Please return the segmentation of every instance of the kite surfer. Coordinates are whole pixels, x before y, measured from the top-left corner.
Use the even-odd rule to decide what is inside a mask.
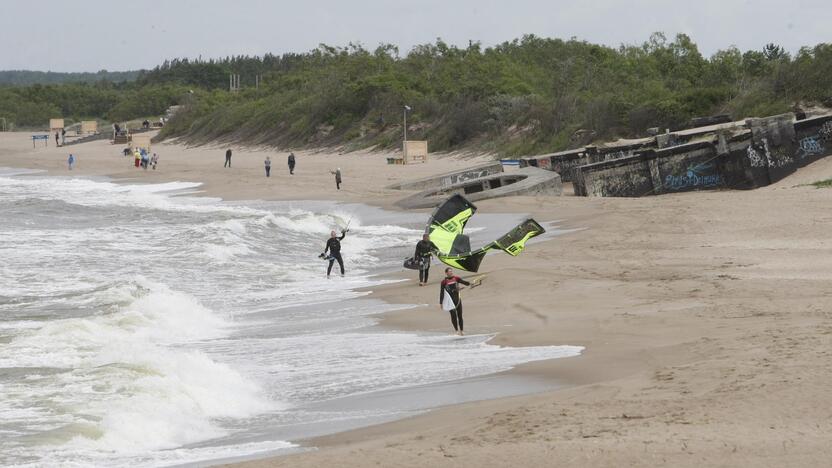
[[[342,230],[342,235],[338,238],[335,230],[331,231],[330,237],[327,241],[324,252],[320,256],[328,261],[327,277],[328,279],[335,261],[339,264],[341,276],[344,276],[345,272],[343,260],[340,251],[341,248],[340,241],[344,239],[346,234],[350,230],[346,228]]]
[[[459,296],[459,284],[470,286],[471,283],[459,277],[454,275],[452,268],[445,268],[445,277],[440,284],[440,298],[439,296],[440,307],[450,313],[452,325],[459,336],[464,335],[463,329],[462,306],[461,300]]]
[[[423,286],[428,283],[428,279],[432,252],[438,251],[437,247],[430,239],[429,234],[424,234],[421,240],[416,245],[414,257],[414,261],[418,262],[419,270],[419,286]]]

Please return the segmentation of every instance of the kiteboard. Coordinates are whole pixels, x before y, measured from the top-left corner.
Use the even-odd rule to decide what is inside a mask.
[[[410,257],[405,259],[403,263],[403,267],[407,269],[418,270],[420,269],[420,262],[416,259],[412,257]]]
[[[448,312],[456,308],[456,304],[453,301],[450,294],[446,291],[445,295],[444,296],[442,304],[442,308],[443,310]]]

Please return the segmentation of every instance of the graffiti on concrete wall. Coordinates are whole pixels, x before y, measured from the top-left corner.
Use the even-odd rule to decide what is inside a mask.
[[[672,190],[679,190],[691,188],[710,188],[720,186],[724,184],[723,176],[717,172],[716,164],[712,162],[689,165],[684,175],[667,175],[664,182],[665,188]]]
[[[818,136],[824,142],[832,142],[832,121],[828,121],[820,128]]]
[[[575,168],[584,164],[580,159],[576,159],[572,160],[553,162],[552,169],[560,174],[567,173],[571,173]]]
[[[793,164],[794,160],[791,155],[787,153],[785,147],[778,145],[773,149],[770,148],[767,138],[763,138],[762,141],[766,158],[767,159],[768,167],[773,168],[778,168],[787,166]]]
[[[747,155],[749,162],[752,167],[767,167],[767,162],[763,155],[755,149],[753,144],[748,146]]]
[[[749,162],[752,167],[773,168],[777,168],[787,166],[793,164],[794,160],[786,151],[783,147],[777,146],[774,151],[771,150],[767,138],[762,138],[762,148],[753,144],[748,146],[747,153]]]
[[[445,177],[441,180],[440,187],[448,186],[482,177],[485,177],[496,172],[487,169],[483,169],[476,171],[470,171],[463,173],[459,174],[455,174]]]
[[[824,146],[822,142],[818,137],[812,136],[803,138],[799,142],[797,156],[800,160],[810,156],[823,154],[824,150]]]

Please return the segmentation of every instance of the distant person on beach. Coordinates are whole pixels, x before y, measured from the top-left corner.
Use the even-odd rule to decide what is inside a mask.
[[[73,154],[69,154],[68,161],[67,159],[68,165],[68,170],[72,170],[72,167],[75,161],[75,158]]]
[[[335,179],[337,190],[340,190],[340,186],[342,181],[340,168],[338,168],[334,171],[330,171],[330,173],[335,175]]]
[[[266,176],[267,178],[270,177],[271,161],[269,156],[267,156],[264,162]]]
[[[449,312],[451,316],[451,322],[455,331],[461,336],[464,335],[463,328],[462,303],[459,296],[460,284],[470,286],[470,283],[457,276],[454,275],[452,268],[445,268],[445,277],[440,284],[440,297],[439,295],[440,308]]]
[[[295,166],[296,162],[295,161],[295,156],[291,151],[288,157],[288,165],[290,173],[290,175],[293,175],[293,173]]]
[[[62,146],[65,145],[65,139],[66,131],[67,130],[63,129],[61,131],[61,144]]]
[[[143,149],[141,152],[141,165],[144,170],[148,170],[149,158],[147,152]]]
[[[59,133],[57,132],[56,131],[55,136],[56,146],[60,146],[59,139]]]
[[[156,170],[156,168],[158,161],[158,156],[155,152],[151,158],[151,162],[153,170]]]
[[[228,167],[229,169],[231,166],[232,149],[228,149],[225,154],[225,163],[224,167]]]
[[[430,239],[428,234],[424,234],[421,240],[417,243],[415,251],[414,258],[419,264],[419,286],[423,286],[428,283],[428,279],[432,253],[438,250],[435,244]]]
[[[114,136],[118,136],[120,133],[121,129],[119,124],[115,123],[114,126]]]
[[[343,260],[340,251],[341,248],[340,241],[344,239],[346,234],[350,229],[343,229],[341,237],[337,237],[336,231],[331,231],[330,237],[327,241],[322,257],[328,260],[327,278],[329,278],[333,266],[336,260],[338,262],[340,269],[341,276],[344,276],[345,272]]]
[[[140,167],[141,161],[141,155],[137,148],[134,151],[134,155],[135,167]]]

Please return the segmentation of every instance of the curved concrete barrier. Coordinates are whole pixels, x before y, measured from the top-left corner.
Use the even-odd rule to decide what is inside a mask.
[[[416,190],[439,189],[482,177],[503,172],[502,164],[498,161],[476,166],[465,169],[430,177],[394,184],[387,187],[388,189],[401,190]]]
[[[475,201],[499,197],[523,195],[560,195],[562,191],[561,179],[558,173],[531,167],[527,167],[508,173],[494,174],[458,183],[438,189],[429,189],[398,201],[396,205],[406,209],[419,208],[428,208],[436,206],[450,195],[457,193],[464,195],[469,201]]]

